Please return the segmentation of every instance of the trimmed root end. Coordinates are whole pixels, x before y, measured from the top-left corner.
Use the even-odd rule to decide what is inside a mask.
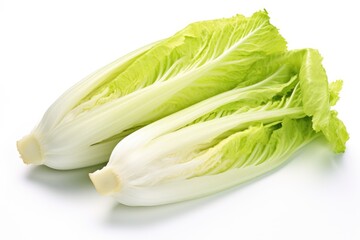
[[[90,178],[94,185],[97,191],[98,192],[102,195],[110,195],[120,191],[121,187],[121,183],[119,177],[111,167],[104,167],[103,169],[95,171],[94,173],[89,174]]]
[[[22,138],[21,140],[17,141],[17,148],[24,163],[27,164],[33,164],[38,165],[43,164],[43,156],[40,145],[38,141],[35,137],[35,136],[31,134]]]

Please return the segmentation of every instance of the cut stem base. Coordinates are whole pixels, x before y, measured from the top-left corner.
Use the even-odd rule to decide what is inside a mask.
[[[21,140],[17,141],[17,148],[24,163],[29,164],[33,164],[38,165],[43,164],[43,156],[41,148],[39,143],[35,136],[34,137],[33,133],[22,138]]]
[[[117,192],[121,190],[121,184],[120,179],[116,173],[114,172],[112,168],[108,167],[104,167],[103,169],[95,171],[94,173],[89,174],[90,178],[98,192],[103,195],[110,195]]]

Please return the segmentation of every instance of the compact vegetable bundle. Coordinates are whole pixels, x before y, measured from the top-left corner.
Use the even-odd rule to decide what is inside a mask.
[[[43,164],[59,169],[72,169],[96,164],[110,160],[105,168],[89,175],[99,193],[114,196],[119,202],[129,205],[155,205],[176,202],[204,196],[230,187],[272,170],[288,159],[292,153],[318,136],[324,135],[336,152],[344,152],[348,135],[344,125],[337,117],[337,113],[329,108],[336,103],[342,84],[341,80],[328,84],[326,74],[321,64],[321,57],[316,50],[310,49],[287,51],[285,41],[270,23],[266,12],[259,12],[248,18],[238,15],[232,18],[194,23],[168,39],[157,42],[136,51],[107,66],[70,89],[53,104],[33,132],[18,142],[19,151],[25,163]]]
[[[170,203],[199,197],[225,189],[264,173],[280,165],[295,151],[319,135],[325,135],[336,153],[344,151],[347,133],[343,124],[336,116],[336,112],[330,110],[330,105],[335,104],[342,83],[338,81],[328,87],[326,76],[320,62],[321,58],[317,51],[308,49],[274,56],[258,62],[248,75],[247,80],[234,89],[210,98],[149,125],[128,136],[116,146],[106,167],[90,175],[95,186],[100,193],[112,195],[120,202],[129,205],[154,205]]]
[[[249,18],[239,15],[232,18],[194,23],[190,25],[170,38],[146,46],[110,64],[76,85],[63,94],[48,110],[39,124],[30,134],[18,142],[18,149],[25,163],[44,164],[55,169],[73,169],[98,164],[107,161],[114,146],[125,136],[147,124],[207,98],[233,88],[241,81],[252,64],[267,54],[286,51],[286,43],[274,26],[269,23],[269,18],[265,12],[258,12]]]

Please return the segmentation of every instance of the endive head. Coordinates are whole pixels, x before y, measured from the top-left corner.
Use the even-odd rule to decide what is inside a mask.
[[[152,123],[134,132],[119,142],[112,152],[107,166],[90,176],[97,190],[101,193],[110,195],[122,204],[134,206],[148,206],[172,203],[205,196],[234,186],[270,171],[281,165],[297,150],[320,135],[324,135],[333,147],[334,152],[344,152],[348,134],[345,127],[330,107],[336,103],[341,87],[341,81],[336,82],[329,86],[318,51],[306,50],[289,52],[283,55],[271,56],[263,62],[258,62],[246,77],[248,84],[228,91],[205,100]]]
[[[52,168],[59,169],[74,169],[99,164],[108,160],[112,150],[121,139],[138,129],[146,125],[203,100],[234,88],[240,84],[247,86],[243,81],[254,63],[270,54],[280,54],[286,51],[286,42],[275,27],[270,24],[268,15],[266,11],[259,11],[249,18],[239,15],[229,18],[196,22],[192,24],[170,37],[139,49],[106,66],[72,87],[56,100],[47,111],[39,124],[33,132],[36,136],[40,136],[39,142],[43,158],[33,157],[37,144],[31,144],[31,157],[26,157],[25,161],[29,163],[42,163]],[[19,144],[19,150],[22,156],[27,156],[28,150],[22,149],[23,144]]]

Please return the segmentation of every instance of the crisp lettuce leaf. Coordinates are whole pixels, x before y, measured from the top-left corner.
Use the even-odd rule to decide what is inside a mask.
[[[333,106],[336,104],[339,99],[339,94],[342,88],[343,82],[342,80],[337,80],[335,81],[330,83],[329,85],[330,101],[330,105]]]

